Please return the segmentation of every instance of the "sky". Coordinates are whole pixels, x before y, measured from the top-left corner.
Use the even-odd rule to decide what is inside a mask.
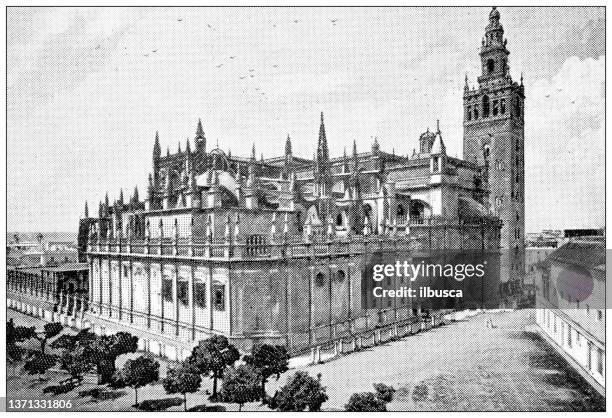
[[[411,155],[420,134],[439,120],[448,155],[462,157],[462,97],[465,75],[473,86],[480,71],[479,49],[490,8],[481,8],[20,8],[7,8],[7,210],[9,231],[75,231],[86,200],[93,214],[107,191],[112,202],[123,188],[126,199],[137,185],[142,198],[145,194],[155,134],[158,130],[163,153],[193,140],[198,118],[202,119],[209,149],[217,146],[236,155],[249,155],[254,142],[259,157],[281,156],[287,134],[291,135],[294,155],[310,158],[316,150],[320,112],[324,112],[330,155],[339,155],[356,140],[359,151],[369,150],[375,136],[384,150]],[[511,76],[517,81],[523,72],[525,89],[526,230],[554,229],[604,226],[605,163],[604,106],[605,25],[603,8],[500,8],[501,20],[508,43]]]

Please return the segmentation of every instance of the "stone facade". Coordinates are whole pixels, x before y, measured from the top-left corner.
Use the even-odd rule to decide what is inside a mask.
[[[510,209],[496,210],[494,197],[502,193],[508,201],[513,190],[519,190],[522,203],[523,180],[521,171],[517,187],[514,183],[515,163],[522,167],[522,90],[505,75],[481,76],[479,92],[466,89],[466,109],[499,82],[507,104],[502,116],[486,121],[465,120],[465,160],[448,156],[439,124],[435,132],[427,131],[419,137],[419,152],[403,155],[382,151],[376,138],[368,151],[359,151],[353,142],[352,152],[333,158],[329,154],[324,117],[321,113],[316,150],[312,159],[293,156],[291,138],[285,138],[283,155],[269,159],[257,158],[254,144],[250,156],[236,156],[217,148],[208,151],[202,121],[198,122],[195,137],[176,152],[162,156],[159,133],[155,137],[148,190],[142,202],[137,192],[126,202],[122,193],[116,202],[101,201],[97,218],[88,218],[84,246],[90,267],[90,308],[86,317],[97,333],[127,330],[141,337],[142,348],[180,359],[198,340],[215,333],[226,335],[245,351],[255,343],[263,341],[285,344],[295,353],[326,341],[416,319],[427,307],[407,300],[366,310],[362,302],[361,280],[372,253],[409,260],[436,251],[472,249],[498,253],[502,229],[502,247],[520,242],[509,235]],[[499,34],[498,20],[493,13],[487,32],[491,46],[483,46],[483,61],[491,55],[506,57],[505,46],[497,47],[491,33]],[[494,140],[485,159],[476,145],[495,125]],[[507,173],[493,174],[487,157],[503,158]],[[511,101],[520,98],[521,116],[512,117]],[[520,136],[520,152],[511,147]]]

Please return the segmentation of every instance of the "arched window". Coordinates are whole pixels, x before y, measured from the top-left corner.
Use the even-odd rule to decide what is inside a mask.
[[[517,117],[520,117],[521,112],[520,103],[520,99],[517,97],[515,101],[515,112]]]
[[[504,98],[503,97],[500,101],[500,112],[501,114],[505,114],[506,107],[506,103]]]
[[[489,74],[491,74],[494,72],[495,68],[495,63],[493,59],[491,58],[487,60],[487,69]]]
[[[337,282],[342,283],[344,280],[346,276],[346,273],[342,270],[338,270],[336,276],[336,278]]]
[[[341,227],[344,225],[342,213],[338,213],[338,215],[336,217],[336,226]]]
[[[493,103],[493,116],[497,116],[498,114],[499,109],[498,106],[498,100],[494,100]]]
[[[472,118],[472,110],[471,106],[468,106],[467,109],[467,113],[466,118],[469,122]]]
[[[490,154],[490,149],[488,145],[485,145],[483,151],[483,155],[485,159],[485,160],[489,158]]]
[[[474,108],[474,118],[475,120],[479,118],[479,113],[478,106],[475,105]]]
[[[484,95],[482,99],[482,105],[483,117],[488,117],[490,112],[490,106],[489,97],[486,95]]]
[[[317,273],[317,274],[315,277],[315,282],[316,286],[320,287],[324,285],[325,283],[325,277],[323,273]]]

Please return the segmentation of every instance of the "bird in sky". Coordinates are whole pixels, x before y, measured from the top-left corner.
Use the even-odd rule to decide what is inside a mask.
[[[157,51],[157,49],[151,51],[154,53],[158,52]]]
[[[176,20],[178,21],[179,22],[180,22],[184,19],[180,18]]]
[[[235,56],[230,56],[229,59],[234,59],[237,57]]]
[[[246,76],[241,76],[239,77],[242,81],[242,79],[246,78]]]
[[[223,66],[223,63],[220,64],[215,67],[219,68]]]
[[[338,19],[331,19],[332,24],[333,23],[337,22]]]
[[[275,64],[271,67],[276,68],[278,68],[278,66],[279,65]]]

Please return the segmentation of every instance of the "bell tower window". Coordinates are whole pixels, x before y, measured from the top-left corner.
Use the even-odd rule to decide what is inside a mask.
[[[488,117],[490,112],[490,106],[489,97],[486,95],[484,95],[482,99],[482,107],[483,117]]]
[[[487,68],[488,74],[493,74],[493,73],[495,70],[495,61],[491,58],[490,57],[487,61]]]

